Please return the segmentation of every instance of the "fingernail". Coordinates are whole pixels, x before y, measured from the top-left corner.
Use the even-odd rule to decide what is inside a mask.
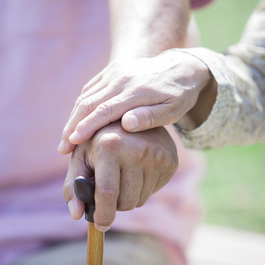
[[[72,200],[71,199],[68,203],[68,206],[70,214],[71,214],[72,218],[74,218],[75,214],[75,208],[74,204]]]
[[[127,114],[129,115],[126,115],[127,126],[129,130],[129,131],[133,131],[138,128],[139,124],[139,121],[136,115],[132,114]]]
[[[71,143],[72,141],[72,143],[76,141],[77,139],[78,141],[79,135],[77,131],[75,131],[70,135],[69,139]]]
[[[66,148],[66,144],[64,140],[61,140],[60,144],[59,142],[58,151],[60,152],[64,152],[65,148]]]
[[[95,223],[94,226],[95,224],[96,229],[102,232],[105,232],[109,230],[110,228],[110,226],[100,226]]]

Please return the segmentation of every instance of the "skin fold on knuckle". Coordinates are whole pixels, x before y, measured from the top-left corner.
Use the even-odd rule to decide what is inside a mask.
[[[109,186],[111,185],[104,185],[106,186],[98,187],[97,190],[96,194],[96,198],[98,201],[100,200],[104,202],[108,202],[108,203],[110,206],[117,203],[115,203],[117,200],[119,191],[114,187]]]
[[[110,153],[109,152],[113,153],[114,152],[118,152],[120,149],[122,144],[121,137],[116,133],[105,133],[107,134],[103,134],[98,140],[99,152],[101,154],[106,152]]]
[[[151,167],[157,170],[160,170],[160,168],[166,166],[164,165],[168,165],[168,161],[167,158],[170,158],[171,160],[171,156],[169,156],[166,150],[162,147],[155,143],[156,144],[146,146],[144,154],[143,159],[149,163]]]
[[[107,121],[109,124],[112,120],[111,119],[113,115],[113,107],[110,105],[106,103],[101,103],[101,104],[97,106],[95,110],[97,115],[100,117],[104,117]]]
[[[126,145],[126,150],[129,150],[130,153],[124,158],[129,161],[128,155],[130,158],[131,164],[133,164],[137,165],[142,164],[143,161],[146,157],[149,152],[149,146],[147,142],[146,141],[142,141],[138,139],[137,142],[134,138],[134,142],[130,142],[124,143],[128,145]]]
[[[156,146],[154,147],[153,147],[151,151],[153,154],[153,162],[155,167],[159,167],[162,163],[166,161],[166,156],[165,151],[161,148],[157,146]]]
[[[91,113],[95,108],[94,107],[94,102],[89,98],[85,98],[87,99],[84,99],[80,102],[78,106],[78,110],[81,115],[87,115]]]

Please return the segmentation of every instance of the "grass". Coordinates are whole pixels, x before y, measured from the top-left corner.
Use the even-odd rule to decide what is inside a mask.
[[[246,147],[234,147],[230,146],[219,150],[214,150],[205,152],[208,164],[208,172],[202,186],[202,194],[205,205],[205,222],[251,230],[257,231],[265,233],[265,195],[264,191],[265,183],[265,145],[255,145]]]
[[[230,146],[219,150],[213,150],[204,152],[208,163],[208,172],[201,189],[205,208],[205,213],[204,222],[260,232],[265,232],[265,145],[254,145],[246,147],[234,147]],[[214,4],[207,8],[195,13],[195,17],[201,31],[202,42],[202,46],[218,51],[223,51],[227,46],[237,43],[240,37],[248,17],[259,0],[219,0]]]
[[[218,0],[207,8],[195,12],[195,17],[198,24],[201,32],[202,42],[202,46],[212,49],[216,51],[222,51],[229,45],[237,43],[240,38],[246,22],[251,13],[259,1],[259,0]]]

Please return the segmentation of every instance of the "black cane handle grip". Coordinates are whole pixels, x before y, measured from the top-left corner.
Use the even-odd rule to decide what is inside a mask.
[[[77,197],[84,202],[85,202],[85,216],[86,220],[90,222],[94,222],[93,216],[95,209],[95,202],[94,198],[95,188],[95,182],[94,178],[85,179],[85,178],[80,176],[75,179],[74,185],[74,189]]]

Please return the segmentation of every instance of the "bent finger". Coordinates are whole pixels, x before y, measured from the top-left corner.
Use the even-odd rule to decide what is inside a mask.
[[[62,154],[67,154],[74,150],[74,149],[76,145],[75,144],[70,142],[69,138],[74,131],[75,131],[77,124],[88,116],[99,104],[105,100],[114,96],[114,95],[110,93],[106,93],[105,91],[100,91],[94,95],[90,97],[86,97],[86,94],[79,97],[66,125],[65,125],[62,136],[62,140],[59,145],[58,148],[58,152]],[[84,142],[84,141],[80,142],[78,143],[80,144]]]
[[[89,113],[89,109],[93,110],[93,100],[89,102],[91,102],[92,103],[86,102],[87,98],[103,89],[107,86],[105,83],[101,82],[102,78],[102,74],[100,73],[91,80],[83,89],[81,94],[77,99],[74,106],[73,110],[72,110],[68,120],[63,130],[62,139],[58,147],[58,152],[62,154],[67,154],[73,151],[75,147],[75,144],[70,143],[69,138],[69,137],[73,132],[75,129],[77,124]],[[77,109],[79,109],[79,113],[77,115],[76,113]]]
[[[79,144],[87,140],[99,129],[107,125],[112,122],[119,120],[125,112],[134,107],[138,105],[137,97],[127,97],[124,93],[114,97],[98,105],[93,112],[88,115],[88,116],[78,123],[75,130],[69,139],[72,144]]]
[[[137,203],[137,207],[142,207],[153,193],[158,181],[159,173],[156,171],[154,171],[150,168],[148,167],[144,169],[143,176],[143,184],[139,199]]]
[[[117,207],[117,200],[119,193],[120,172],[120,168],[119,164],[114,161],[111,157],[111,154],[108,155],[102,158],[102,157],[96,162],[95,167],[95,179],[96,183],[95,194],[95,206],[94,221],[98,229],[103,231],[107,230],[105,228],[110,226],[112,223],[114,221]],[[103,227],[103,229],[99,228]]]
[[[143,184],[143,172],[142,168],[137,167],[136,168],[134,164],[131,164],[121,170],[120,185],[120,189],[117,206],[117,210],[122,211],[127,211],[132,210],[136,207],[139,200]]]
[[[74,107],[72,111],[69,119],[73,116],[77,109],[83,101],[93,95],[94,95],[107,87],[108,85],[107,83],[102,81],[103,80],[99,80],[99,82],[97,83],[88,90],[84,92],[82,92],[80,96],[77,99],[75,103]],[[107,94],[106,92],[105,94]]]

